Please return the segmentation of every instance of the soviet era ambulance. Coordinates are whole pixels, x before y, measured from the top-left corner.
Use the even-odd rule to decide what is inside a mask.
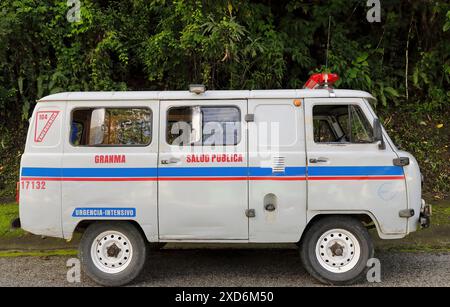
[[[189,91],[143,92],[91,92],[54,94],[39,100],[32,116],[20,172],[20,219],[22,228],[34,234],[71,239],[75,232],[83,232],[79,254],[86,274],[99,284],[112,286],[130,283],[143,269],[149,247],[169,242],[234,243],[297,243],[305,269],[321,282],[336,284],[352,283],[364,276],[368,260],[373,257],[373,244],[367,229],[374,228],[381,239],[400,239],[422,226],[428,226],[430,209],[421,198],[421,174],[414,156],[397,149],[371,108],[372,96],[365,92],[349,90],[334,90],[324,83],[334,75],[318,75],[312,77],[306,90],[208,91],[202,86],[191,86]]]

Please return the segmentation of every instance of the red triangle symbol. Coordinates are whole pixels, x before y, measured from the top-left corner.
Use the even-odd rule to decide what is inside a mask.
[[[40,111],[36,113],[35,130],[35,134],[34,141],[40,143],[38,142],[43,142],[44,139],[51,127],[55,121],[60,111]]]

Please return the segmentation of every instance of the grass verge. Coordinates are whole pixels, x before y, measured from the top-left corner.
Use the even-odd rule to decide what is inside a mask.
[[[435,226],[450,225],[450,199],[448,200],[436,202],[431,202],[432,206],[432,226]]]
[[[78,255],[76,250],[49,250],[47,251],[0,251],[0,258],[4,258],[25,257],[37,257],[56,256],[74,256]]]

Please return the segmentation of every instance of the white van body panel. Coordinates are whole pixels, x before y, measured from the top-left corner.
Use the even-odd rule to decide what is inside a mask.
[[[117,209],[126,209],[134,211],[130,214],[126,214],[126,219],[136,221],[147,235],[147,239],[151,241],[158,241],[157,196],[157,183],[156,179],[158,151],[158,134],[153,133],[150,145],[141,147],[91,147],[73,146],[70,142],[70,125],[68,121],[64,127],[64,155],[62,165],[63,174],[62,187],[62,209],[64,237],[69,239],[80,220],[87,220],[108,219],[108,217],[90,216],[75,213],[79,210],[85,210],[90,208]],[[94,106],[98,108],[106,107],[141,107],[150,109],[153,117],[152,131],[158,131],[159,102],[154,100],[146,101],[121,101],[119,105],[105,101],[88,102],[82,101],[73,101],[67,102],[67,114],[68,118],[73,111]],[[125,163],[98,163],[98,156],[126,156]]]
[[[20,202],[20,218],[22,227],[28,231],[33,233],[56,237],[62,237],[61,202],[61,181],[57,179],[60,175],[60,171],[62,164],[63,150],[63,127],[65,122],[66,104],[55,102],[50,102],[45,104],[38,104],[35,109],[33,115],[30,120],[30,128],[27,137],[25,151],[21,159]],[[43,174],[50,173],[55,176],[56,180],[47,180]]]
[[[35,234],[71,239],[78,224],[92,220],[128,220],[138,224],[150,242],[233,242],[237,243],[258,242],[291,243],[299,241],[308,223],[320,214],[366,214],[373,220],[381,237],[387,239],[400,238],[417,229],[421,204],[420,171],[416,161],[410,154],[398,151],[384,131],[387,146],[386,150],[379,150],[377,144],[314,144],[311,107],[318,104],[357,104],[371,123],[376,116],[367,101],[375,100],[370,94],[358,91],[342,90],[269,90],[265,91],[209,91],[199,95],[184,91],[158,92],[96,92],[55,94],[39,100],[31,119],[26,148],[21,162],[20,217],[24,229]],[[105,108],[150,108],[152,115],[152,139],[149,145],[136,147],[74,146],[70,143],[73,111],[80,108]],[[194,146],[188,150],[175,150],[166,141],[166,112],[173,106],[234,106],[240,109],[241,138],[239,143],[231,147]],[[261,124],[266,125],[279,136],[277,146],[260,146]],[[238,155],[242,158],[235,161],[188,161],[188,155]],[[96,163],[97,156],[126,156],[126,160],[119,163]],[[400,156],[410,158],[411,164],[406,167],[393,167],[393,159]],[[415,217],[399,218],[399,210],[415,209]],[[325,163],[311,164],[308,159],[324,157],[328,159]],[[43,182],[45,189],[37,189],[37,182]],[[247,113],[255,117],[246,122]]]
[[[396,235],[405,234],[407,230],[407,219],[399,217],[399,212],[407,208],[406,184],[402,167],[394,166],[392,161],[398,156],[389,146],[384,150],[378,150],[378,144],[359,144],[343,143],[329,144],[315,143],[313,137],[312,111],[315,106],[326,105],[346,105],[351,104],[360,107],[370,123],[374,120],[363,99],[353,98],[312,98],[305,101],[306,114],[305,119],[307,149],[308,159],[325,158],[326,162],[311,164],[308,169],[308,211],[313,214],[317,211],[323,212],[327,210],[340,211],[354,211],[371,212],[377,219],[382,233]]]
[[[410,165],[404,168],[405,178],[407,186],[407,190],[408,206],[410,209],[414,210],[415,214],[414,216],[408,219],[408,223],[407,232],[408,234],[415,231],[420,228],[420,214],[422,207],[422,186],[421,181],[417,178],[421,178],[421,174],[419,166],[417,160],[410,153],[403,151],[397,151],[398,155],[404,157],[408,157],[410,161]]]
[[[254,114],[255,120],[249,124],[249,208],[255,209],[255,217],[249,220],[249,236],[250,242],[297,242],[306,226],[306,161],[303,118],[303,108],[296,107],[292,104],[293,99],[249,99],[249,113]],[[264,207],[271,204],[276,208],[272,211],[267,211]]]
[[[241,121],[239,144],[232,146],[191,146],[181,147],[168,144],[166,138],[166,127],[160,129],[159,179],[159,216],[160,240],[248,240],[248,219],[245,214],[248,204],[248,189],[246,172],[248,167],[247,152],[247,131],[245,123],[242,119],[247,112],[247,100],[222,100],[218,101],[202,100],[201,107],[207,107],[224,106],[239,110]],[[166,122],[169,109],[179,106],[190,107],[199,105],[198,101],[187,100],[161,101],[160,117],[162,124]],[[241,159],[237,161],[227,161],[221,157],[237,154]],[[162,164],[162,161],[174,161],[170,164]]]

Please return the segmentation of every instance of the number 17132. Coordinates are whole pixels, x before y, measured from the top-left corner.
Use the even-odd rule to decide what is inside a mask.
[[[25,181],[21,181],[21,188],[25,190],[45,190],[46,188],[46,182],[44,181],[37,181],[23,180]]]

